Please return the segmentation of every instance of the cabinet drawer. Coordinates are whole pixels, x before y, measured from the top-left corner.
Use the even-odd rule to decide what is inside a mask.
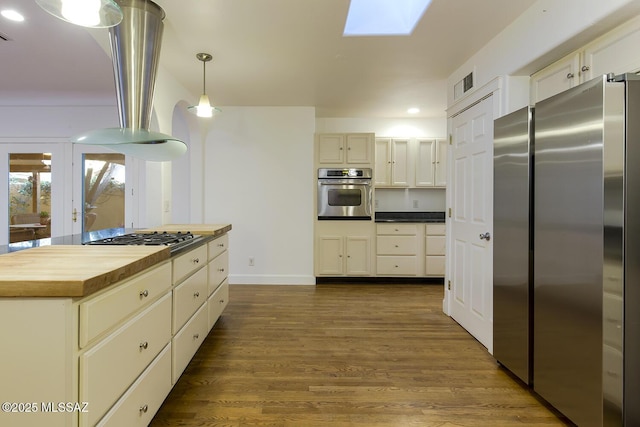
[[[207,269],[201,269],[173,290],[173,325],[172,332],[175,334],[206,300],[208,295],[207,274]]]
[[[171,263],[167,262],[163,265],[152,269],[126,281],[109,291],[80,304],[80,327],[79,344],[81,348],[85,347],[89,342],[128,317],[155,299],[160,295],[167,292],[171,285]]]
[[[208,267],[209,283],[209,288],[208,295],[215,291],[220,284],[224,281],[227,276],[228,272],[228,253],[229,252],[225,251],[209,263]]]
[[[445,276],[445,256],[426,256],[425,265],[425,274],[428,276]]]
[[[208,259],[211,260],[218,256],[220,254],[228,249],[229,240],[228,239],[228,234],[225,234],[208,243]]]
[[[208,300],[208,330],[210,330],[216,322],[222,313],[225,307],[227,306],[229,298],[229,287],[228,282],[226,279],[217,289],[211,296]]]
[[[427,236],[425,244],[426,251],[426,255],[445,255],[446,240],[444,236]]]
[[[377,223],[377,235],[416,235],[418,224],[385,223]]]
[[[196,270],[206,265],[207,257],[207,245],[203,245],[177,257],[173,261],[173,285],[177,284],[187,276]]]
[[[94,425],[135,380],[171,339],[171,296],[167,294],[124,325],[114,333],[80,356],[79,364],[80,372],[80,381],[79,400],[90,402],[90,412],[81,414],[81,426]]]
[[[118,427],[126,426],[131,427],[147,427],[153,417],[172,388],[171,375],[171,343],[169,343],[130,388],[99,423],[97,427],[105,427],[109,426]]]
[[[175,384],[195,353],[206,337],[208,330],[208,314],[207,305],[203,305],[173,339],[172,354],[172,382]]]
[[[377,235],[377,255],[417,255],[417,236],[383,236]]]
[[[426,224],[425,234],[428,235],[436,235],[445,236],[446,229],[446,225],[444,224]]]
[[[377,256],[377,275],[410,275],[414,276],[417,275],[417,260],[416,256]]]

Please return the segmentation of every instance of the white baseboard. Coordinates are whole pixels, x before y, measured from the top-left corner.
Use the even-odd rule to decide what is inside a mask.
[[[234,285],[248,284],[271,285],[315,285],[315,276],[291,275],[238,275],[230,274],[228,278],[229,284]]]

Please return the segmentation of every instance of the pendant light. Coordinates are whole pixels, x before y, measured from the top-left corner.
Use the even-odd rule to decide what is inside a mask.
[[[93,28],[105,28],[117,25],[122,21],[123,17],[122,10],[115,0],[35,0],[38,5],[44,10],[58,18],[77,25]]]
[[[206,62],[212,61],[212,55],[207,53],[199,53],[195,55],[198,60],[202,61],[203,65],[203,93],[200,97],[198,105],[194,106],[189,106],[188,109],[190,112],[195,113],[198,117],[209,118],[215,114],[221,112],[219,108],[211,106],[209,98],[206,94]]]

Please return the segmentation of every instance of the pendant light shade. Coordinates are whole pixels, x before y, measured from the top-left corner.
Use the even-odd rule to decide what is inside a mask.
[[[219,108],[211,106],[209,98],[206,94],[206,62],[212,61],[212,55],[207,53],[198,53],[196,56],[197,59],[203,62],[203,93],[200,97],[198,105],[188,107],[189,111],[195,114],[199,117],[206,118],[211,118],[215,114],[216,114],[222,111]]]
[[[123,20],[123,13],[120,7],[115,0],[36,0],[36,3],[44,10],[58,18],[77,25],[93,28],[105,28],[117,25]]]

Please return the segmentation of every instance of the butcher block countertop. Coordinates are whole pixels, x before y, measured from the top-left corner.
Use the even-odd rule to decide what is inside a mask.
[[[10,253],[0,256],[0,297],[83,297],[133,275],[162,261],[170,258],[170,251],[168,247],[150,246],[93,246],[71,245],[44,246]]]
[[[152,228],[136,230],[139,233],[147,233],[156,231],[161,232],[165,231],[168,232],[190,232],[196,235],[205,235],[216,236],[221,235],[230,231],[232,227],[231,224],[167,224]]]

